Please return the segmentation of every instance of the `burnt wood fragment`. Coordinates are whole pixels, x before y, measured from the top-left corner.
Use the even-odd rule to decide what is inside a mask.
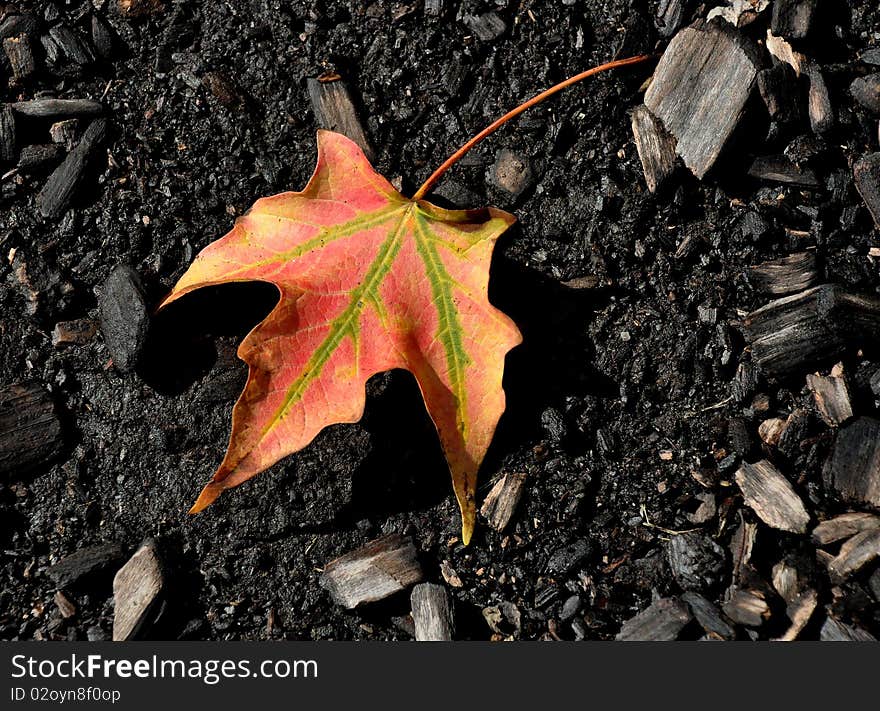
[[[646,183],[650,192],[654,193],[667,177],[674,171],[676,158],[676,140],[665,128],[660,120],[644,104],[634,110],[632,116],[632,128]]]
[[[744,334],[751,345],[753,358],[765,373],[775,376],[784,376],[832,359],[837,360],[848,344],[874,342],[880,339],[880,299],[850,294],[837,286],[825,284],[776,300],[749,314],[744,321]]]
[[[11,106],[3,103],[0,107],[0,163],[14,161],[17,155],[16,140],[16,132],[15,121]]]
[[[818,188],[821,184],[813,170],[796,164],[783,155],[774,155],[770,156],[760,156],[754,159],[748,171],[749,175],[761,180],[806,188]]]
[[[656,11],[655,18],[655,26],[660,36],[665,39],[670,37],[676,33],[683,23],[685,12],[687,8],[687,0],[659,0]]]
[[[114,367],[123,372],[129,372],[137,366],[148,336],[150,317],[142,283],[138,274],[127,265],[117,265],[102,285],[98,301],[101,329],[105,343],[112,356]]]
[[[786,611],[788,617],[791,622],[790,626],[783,635],[775,639],[775,641],[792,641],[796,640],[811,618],[817,606],[818,600],[818,596],[815,590],[806,590],[796,599],[789,604]]]
[[[46,172],[59,161],[65,152],[64,147],[55,143],[50,144],[41,144],[25,146],[20,150],[17,166],[20,173],[27,174]]]
[[[85,584],[95,576],[103,572],[120,561],[123,556],[122,546],[114,543],[91,546],[81,549],[63,558],[47,569],[47,573],[58,588],[67,588]]]
[[[98,56],[106,60],[112,58],[116,46],[115,34],[106,21],[96,14],[91,17],[91,40]]]
[[[833,617],[829,616],[824,623],[820,631],[820,641],[869,642],[877,641],[875,637],[866,631],[843,623]]]
[[[316,78],[310,78],[307,82],[307,89],[318,127],[341,133],[356,143],[370,160],[373,160],[374,154],[357,114],[354,103],[346,85],[342,80],[328,81],[322,81]]]
[[[843,514],[822,522],[815,527],[812,533],[813,540],[819,545],[824,546],[868,530],[880,529],[880,517],[866,512],[852,512]]]
[[[696,620],[710,639],[723,640],[727,641],[736,639],[736,631],[723,617],[715,605],[701,595],[693,591],[689,591],[680,596],[682,600],[687,603]]]
[[[494,11],[492,11],[479,15],[465,15],[462,19],[463,23],[482,41],[487,42],[496,39],[502,35],[507,31],[507,25],[498,13]]]
[[[46,218],[53,219],[58,217],[69,207],[77,189],[82,182],[90,158],[94,149],[102,144],[107,135],[107,123],[105,119],[100,118],[94,120],[86,129],[77,145],[51,175],[37,197],[36,202],[41,214]]]
[[[25,33],[17,36],[7,38],[3,40],[3,48],[13,72],[13,79],[18,82],[24,81],[30,78],[36,72],[36,61],[31,46],[29,38]]]
[[[823,472],[823,478],[826,486],[835,491],[845,501],[880,508],[880,421],[869,417],[859,417],[841,428],[838,432],[830,455],[826,462]]]
[[[26,13],[24,14],[11,14],[5,17],[0,23],[0,39],[4,39],[17,36],[24,34],[32,38],[38,35],[40,26],[40,22],[38,18],[31,14]]]
[[[862,106],[875,114],[880,114],[880,73],[876,73],[869,75],[857,78],[850,84],[850,92],[854,99]]]
[[[320,580],[336,603],[348,609],[352,609],[362,604],[383,599],[421,581],[423,575],[412,540],[399,534],[389,534],[373,541],[362,548],[342,556],[326,564]]]
[[[854,164],[853,173],[856,187],[872,217],[876,226],[880,229],[880,153],[872,153],[861,158]]]
[[[744,36],[718,23],[696,25],[683,29],[672,40],[661,58],[645,96],[645,104],[677,141],[677,152],[687,166],[698,178],[702,178],[714,164],[727,141],[740,121],[756,80],[759,63],[757,46]]]
[[[772,67],[759,72],[757,79],[758,89],[772,120],[784,125],[797,121],[801,114],[798,102],[797,83],[797,76],[794,70],[789,64],[779,63]]]
[[[796,293],[812,287],[818,280],[818,274],[815,255],[811,252],[801,252],[778,259],[768,261],[750,268],[749,275],[750,280],[759,291],[776,296],[781,296]]]
[[[63,445],[62,428],[51,397],[41,384],[33,382],[24,382],[0,387],[0,474],[17,475],[27,473],[49,463],[61,450]]]
[[[761,591],[736,587],[732,587],[728,592],[722,607],[723,612],[735,623],[750,627],[760,627],[770,615],[770,610],[764,595]]]
[[[687,605],[675,598],[662,598],[653,602],[649,607],[625,622],[616,637],[616,641],[670,641],[675,640],[684,628],[693,618]]]
[[[771,54],[781,61],[791,66],[798,76],[805,76],[809,80],[808,101],[808,113],[813,132],[820,135],[828,131],[834,125],[834,115],[827,86],[818,63],[811,58],[793,49],[787,41],[768,30],[766,41],[766,47]]]
[[[735,474],[735,480],[742,491],[745,502],[766,524],[774,528],[795,533],[804,533],[810,518],[801,499],[786,478],[766,459],[753,464],[744,463]]]
[[[161,563],[155,543],[149,540],[117,572],[113,581],[114,605],[114,616],[112,637],[113,641],[124,641],[136,638],[148,624],[165,587],[165,582]]]
[[[54,143],[63,145],[67,151],[72,150],[76,143],[79,123],[78,119],[68,119],[51,124],[50,129],[50,137]]]
[[[65,25],[58,25],[49,29],[49,35],[69,62],[82,67],[91,64],[96,60],[93,50],[82,36],[75,30]]]
[[[826,376],[811,374],[807,376],[807,386],[812,393],[819,413],[825,422],[832,426],[838,426],[853,416],[853,411],[851,403],[849,390],[844,377]]]
[[[803,40],[810,34],[817,7],[817,0],[774,0],[771,24],[771,30],[775,35],[784,37],[788,40]]]
[[[454,622],[448,594],[443,586],[430,583],[422,583],[414,586],[411,595],[411,606],[414,625],[414,636],[417,641],[451,641],[454,633]]]
[[[870,529],[861,532],[846,541],[841,547],[838,555],[829,562],[828,567],[832,580],[841,581],[849,577],[880,556],[880,529]]]

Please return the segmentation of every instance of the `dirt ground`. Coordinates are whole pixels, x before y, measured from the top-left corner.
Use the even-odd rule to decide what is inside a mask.
[[[747,266],[805,249],[816,252],[824,280],[866,293],[878,291],[880,275],[866,255],[878,236],[851,183],[851,160],[877,147],[877,123],[855,107],[847,92],[860,51],[880,42],[880,11],[870,1],[853,2],[817,45],[838,120],[816,167],[827,187],[809,192],[745,178],[748,156],[768,152],[760,107],[716,169],[702,182],[681,174],[655,196],[647,192],[629,121],[650,65],[590,80],[531,112],[478,147],[445,181],[442,196],[464,208],[493,204],[514,212],[520,220],[498,243],[490,296],[521,328],[525,343],[508,356],[504,385],[510,402],[481,474],[480,499],[505,471],[528,474],[525,497],[505,534],[481,525],[467,549],[459,542],[459,516],[435,433],[410,375],[395,371],[370,380],[364,420],[327,429],[308,448],[222,498],[204,514],[189,517],[187,509],[224,455],[232,407],[247,374],[234,348],[274,304],[273,288],[249,284],[202,293],[155,319],[142,365],[136,373],[118,373],[99,334],[89,344],[55,349],[49,335],[58,320],[97,317],[96,289],[120,262],[138,270],[154,305],[204,246],[226,232],[257,197],[302,187],[313,169],[316,127],[304,80],[333,69],[351,86],[380,171],[411,193],[442,159],[493,118],[557,81],[616,56],[654,50],[653,3],[606,1],[447,0],[439,18],[425,14],[422,2],[222,1],[172,3],[147,18],[120,18],[109,1],[94,3],[125,45],[117,57],[72,77],[45,77],[33,87],[0,88],[3,101],[32,97],[37,89],[105,102],[112,133],[94,181],[60,220],[40,220],[33,206],[43,178],[26,179],[0,201],[0,386],[33,378],[51,389],[65,426],[65,451],[49,468],[0,482],[0,639],[101,639],[109,636],[114,610],[109,576],[68,592],[78,611],[67,620],[58,612],[48,566],[83,546],[117,541],[131,553],[147,536],[158,539],[169,585],[163,614],[147,635],[175,639],[409,639],[407,593],[350,613],[336,606],[318,582],[323,564],[389,531],[412,534],[428,579],[442,583],[441,563],[455,570],[461,586],[451,586],[459,639],[488,639],[493,633],[480,611],[501,605],[505,618],[502,637],[609,639],[654,597],[680,594],[665,557],[668,532],[701,528],[725,550],[725,565],[703,594],[718,601],[731,581],[730,540],[742,520],[756,520],[731,482],[742,443],[732,442],[730,421],[746,422],[752,456],[760,450],[752,395],[765,392],[778,415],[807,403],[802,375],[787,382],[760,381],[745,395],[733,387],[737,367],[751,358],[738,326],[746,313],[768,301],[746,279]],[[823,489],[820,468],[831,439],[815,415],[808,424],[816,446],[793,457],[787,469],[815,519],[847,510]],[[880,611],[862,576],[836,592],[816,574],[821,604],[877,635]],[[752,561],[766,580],[779,559],[816,561],[808,537],[763,528]],[[535,178],[517,200],[492,185],[488,170],[502,147],[528,158]],[[497,10],[508,29],[497,39],[482,41],[457,16]],[[845,362],[868,415],[877,410],[867,387],[871,354],[851,353]],[[35,306],[18,279],[10,251],[25,261],[40,294]],[[71,26],[84,22],[94,5],[72,1],[56,7]],[[742,637],[772,638],[787,626],[781,614]],[[236,96],[218,98],[201,79],[218,72]],[[693,514],[709,494],[717,515],[696,525]],[[15,3],[43,18],[49,2]],[[595,276],[593,288],[570,288],[563,281]],[[690,235],[694,249],[676,258],[677,247]],[[764,218],[760,234],[751,229],[753,212]],[[694,624],[682,636],[697,639],[703,632]]]

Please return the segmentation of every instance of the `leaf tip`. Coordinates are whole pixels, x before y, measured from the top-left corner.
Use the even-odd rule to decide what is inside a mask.
[[[202,489],[196,501],[188,513],[193,514],[199,513],[213,503],[224,489],[222,485],[212,481]]]

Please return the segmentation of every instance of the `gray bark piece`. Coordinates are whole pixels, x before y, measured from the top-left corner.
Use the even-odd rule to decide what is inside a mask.
[[[832,617],[829,616],[824,623],[820,631],[820,641],[842,642],[872,642],[877,641],[875,637],[866,631],[845,624]]]
[[[0,387],[0,475],[22,475],[47,464],[61,451],[63,445],[62,428],[50,395],[41,384],[34,382],[26,382]]]
[[[499,532],[504,530],[510,522],[522,495],[527,475],[519,473],[508,473],[496,482],[485,499],[480,510],[481,515],[485,517],[493,528]]]
[[[663,124],[651,111],[646,105],[640,105],[634,110],[632,116],[632,128],[646,183],[650,192],[654,193],[667,177],[674,171],[677,154],[676,150],[677,144],[675,139],[666,129]]]
[[[657,67],[652,82],[645,95],[645,104],[677,140],[677,152],[687,167],[701,179],[713,165],[739,122],[756,81],[758,68],[757,49],[748,39],[732,30],[728,31],[714,23],[684,28],[671,41]]]
[[[335,602],[349,610],[359,605],[384,599],[422,580],[423,574],[416,556],[416,550],[411,539],[398,534],[390,534],[370,542],[362,548],[344,555],[328,563],[321,577],[321,583],[330,593]]]
[[[453,636],[454,628],[453,616],[447,592],[443,586],[430,583],[423,583],[415,586],[412,591],[411,598],[412,616],[415,630],[414,634],[416,641],[451,641]]]
[[[307,82],[308,93],[316,119],[317,124],[321,128],[341,133],[356,143],[362,150],[369,160],[373,161],[374,153],[358,116],[355,106],[345,82],[341,80],[331,81],[321,81],[316,78],[309,78]]]
[[[810,252],[802,252],[789,255],[779,259],[771,260],[749,268],[749,275],[750,279],[757,289],[764,293],[780,296],[796,293],[814,286],[818,280],[818,274],[815,255]]]
[[[742,491],[746,503],[768,526],[795,533],[804,533],[810,518],[802,501],[786,478],[768,461],[763,460],[754,464],[744,463],[735,474],[736,481]]]
[[[112,639],[116,641],[125,641],[133,639],[144,629],[164,588],[165,583],[160,560],[154,543],[148,542],[143,545],[116,574],[113,581],[114,603],[114,617]]]
[[[843,543],[837,556],[831,560],[828,566],[829,572],[833,580],[840,581],[844,580],[880,556],[880,529],[862,531]]]
[[[626,621],[616,637],[616,641],[674,641],[692,618],[689,608],[682,602],[674,598],[661,598],[634,617]]]

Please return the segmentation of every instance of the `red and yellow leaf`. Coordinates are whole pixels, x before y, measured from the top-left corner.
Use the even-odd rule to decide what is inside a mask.
[[[203,250],[163,303],[163,307],[197,288],[233,282],[262,281],[274,284],[281,294],[277,306],[242,342],[238,354],[250,367],[248,383],[234,408],[229,450],[211,482],[203,489],[192,510],[201,511],[226,489],[238,485],[307,445],[327,425],[360,420],[364,409],[366,380],[374,374],[399,367],[414,374],[446,455],[462,517],[463,541],[468,543],[474,525],[476,476],[505,405],[502,378],[505,354],[522,340],[515,323],[489,303],[487,292],[491,257],[496,238],[516,220],[511,214],[492,208],[465,211],[441,209],[424,200],[407,199],[374,170],[356,144],[338,133],[319,131],[317,168],[305,189],[258,200],[248,214],[237,220],[232,231]]]

